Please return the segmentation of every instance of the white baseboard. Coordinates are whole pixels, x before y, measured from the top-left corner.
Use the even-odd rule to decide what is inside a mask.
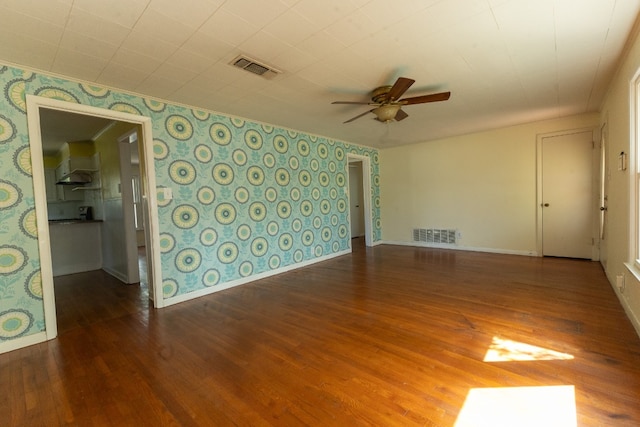
[[[524,251],[494,248],[473,247],[445,244],[437,244],[418,242],[394,241],[383,241],[382,244],[418,247],[423,247],[454,250],[477,252],[493,253],[510,255],[531,256],[536,257],[540,255],[535,251]]]
[[[47,341],[48,337],[45,331],[33,334],[3,342],[0,342],[0,354],[5,353],[19,349],[25,347]]]
[[[165,299],[163,307],[165,307],[187,301],[234,287],[280,274],[298,269],[344,255],[350,254],[352,252],[350,249],[306,261],[290,265],[244,278],[231,281],[216,285],[211,287]]]
[[[53,267],[53,277],[79,273],[97,270],[99,270],[103,267],[101,263],[88,263],[86,264],[74,265],[58,267],[54,264]]]
[[[126,274],[123,273],[118,271],[111,268],[102,266],[101,269],[110,275],[114,277],[124,283],[127,283],[127,278]]]
[[[640,321],[634,312],[628,304],[627,299],[625,298],[617,292],[615,292],[627,316],[631,322],[638,336],[640,337]],[[614,286],[616,285],[611,285]]]

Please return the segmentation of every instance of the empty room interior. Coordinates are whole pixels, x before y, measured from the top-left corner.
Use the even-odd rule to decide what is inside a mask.
[[[0,424],[8,426],[47,425],[320,426],[640,426],[640,0],[402,0],[180,0],[0,1],[0,329]]]

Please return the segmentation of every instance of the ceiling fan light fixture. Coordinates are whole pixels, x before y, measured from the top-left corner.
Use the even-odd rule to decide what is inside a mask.
[[[377,117],[378,120],[384,122],[388,122],[394,119],[401,107],[401,105],[397,104],[387,104],[381,106],[377,108],[372,111]]]

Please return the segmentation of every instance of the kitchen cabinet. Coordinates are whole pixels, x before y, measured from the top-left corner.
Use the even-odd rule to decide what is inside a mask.
[[[58,276],[102,269],[101,221],[50,221],[49,226],[53,276]]]
[[[52,168],[45,168],[44,171],[46,198],[47,202],[54,202],[58,201],[58,190],[56,184],[56,170]]]
[[[45,178],[45,186],[47,203],[52,203],[66,201],[80,201],[84,200],[84,195],[79,192],[74,192],[71,186],[56,185],[57,179],[57,170],[52,168],[45,168],[44,172]]]
[[[80,173],[92,175],[92,183],[85,185],[55,185],[55,191],[51,191],[51,196],[49,196],[49,188],[47,187],[47,202],[74,201],[81,201],[85,200],[85,195],[82,190],[100,190],[99,167],[99,155],[97,154],[91,157],[70,157],[63,160],[57,167],[54,172],[53,180],[54,184],[62,179],[72,173]],[[47,173],[51,176],[51,171]]]
[[[71,173],[77,172],[88,173],[92,173],[97,171],[98,167],[95,162],[94,157],[70,157],[65,159],[60,163],[56,169],[56,179],[60,180]]]

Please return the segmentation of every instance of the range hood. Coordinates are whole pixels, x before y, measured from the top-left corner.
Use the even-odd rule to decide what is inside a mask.
[[[58,185],[84,185],[92,182],[92,178],[90,174],[78,172],[73,172],[63,177],[55,183]]]

